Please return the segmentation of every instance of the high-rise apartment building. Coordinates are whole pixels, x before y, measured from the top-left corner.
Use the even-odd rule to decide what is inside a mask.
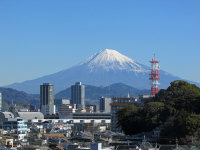
[[[54,96],[54,85],[53,85],[49,83],[45,83],[42,85],[40,85],[40,108],[41,112],[45,115],[49,114],[50,115],[55,114]]]
[[[84,109],[85,107],[85,86],[80,83],[82,82],[78,82],[76,83],[74,84],[76,85],[72,85],[71,88],[71,105],[75,106],[73,105],[75,104],[77,109]]]
[[[111,105],[110,107],[111,102],[111,98],[102,97],[101,96],[100,101],[99,107],[100,106],[99,108],[100,112],[104,112],[109,113],[111,112]]]

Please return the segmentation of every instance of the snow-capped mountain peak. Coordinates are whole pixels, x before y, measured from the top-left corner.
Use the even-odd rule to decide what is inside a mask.
[[[42,83],[51,83],[55,85],[55,93],[60,91],[64,89],[64,87],[73,85],[75,82],[80,81],[86,85],[105,86],[115,83],[124,83],[140,89],[150,89],[149,72],[150,67],[141,64],[136,62],[130,58],[119,53],[118,51],[110,49],[106,49],[93,55],[81,63],[65,70],[60,71],[53,74],[47,75],[36,79],[30,80],[25,81],[21,83],[15,83],[6,87],[12,88],[29,93],[33,93],[38,94],[39,91],[38,88]],[[161,70],[160,69],[160,73],[161,81],[160,88],[165,88],[169,86],[170,82],[177,80],[181,80],[181,78],[173,76]]]
[[[123,70],[137,72],[146,72],[146,71],[142,66],[138,64],[132,59],[124,55],[123,55],[117,51],[112,49],[106,49],[104,50],[99,52],[93,55],[81,63],[80,65],[87,65],[88,69],[89,67],[90,72],[95,72],[98,70],[110,71],[111,70]]]

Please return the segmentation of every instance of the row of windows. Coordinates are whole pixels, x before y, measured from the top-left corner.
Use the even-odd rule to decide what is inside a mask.
[[[137,99],[130,100],[126,99],[122,99],[118,100],[114,100],[111,102],[116,103],[134,103]]]

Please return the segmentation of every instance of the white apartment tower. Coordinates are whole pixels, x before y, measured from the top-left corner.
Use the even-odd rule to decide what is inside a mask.
[[[111,102],[111,98],[102,97],[101,96],[100,101],[99,107],[100,106],[99,108],[100,112],[110,113],[111,111],[111,105],[110,107]]]
[[[75,109],[84,109],[85,107],[85,86],[80,83],[82,82],[76,82],[74,86],[73,84],[71,87],[71,105],[74,106],[74,104],[75,104],[77,108]]]

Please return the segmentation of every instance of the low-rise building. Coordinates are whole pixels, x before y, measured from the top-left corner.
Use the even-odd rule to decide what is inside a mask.
[[[40,112],[15,112],[15,114],[12,112],[0,112],[0,118],[1,122],[10,121],[17,121],[17,119],[22,119],[28,121],[28,120],[37,119],[44,119],[44,115]]]
[[[61,104],[59,107],[59,114],[64,115],[71,115],[71,114],[76,112],[76,108],[75,110],[71,105],[67,104]]]
[[[5,121],[3,124],[3,129],[9,131],[10,133],[11,135],[11,133],[16,135],[19,141],[20,140],[24,139],[24,138],[27,134],[28,130],[27,128],[27,124],[25,120],[19,119],[16,120],[10,121]]]

